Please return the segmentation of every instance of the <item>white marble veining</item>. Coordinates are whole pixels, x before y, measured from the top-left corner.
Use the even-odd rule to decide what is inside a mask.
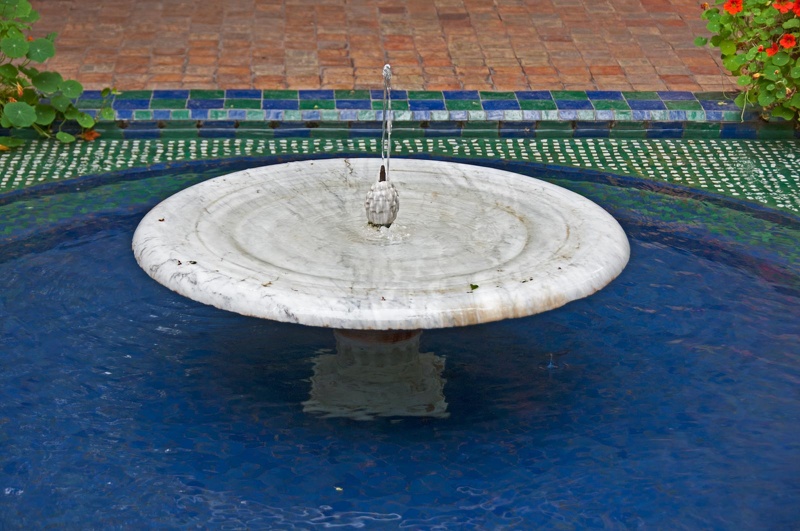
[[[371,228],[364,217],[364,197],[380,167],[380,159],[355,158],[296,162],[251,169],[212,179],[177,193],[160,204],[145,216],[134,234],[133,247],[137,261],[151,277],[176,292],[203,303],[247,315],[314,326],[362,330],[419,329],[460,326],[524,316],[549,310],[600,290],[622,271],[629,257],[629,244],[622,228],[606,211],[582,196],[542,181],[505,171],[457,163],[402,159],[393,161],[392,179],[403,192],[403,207],[391,228]]]

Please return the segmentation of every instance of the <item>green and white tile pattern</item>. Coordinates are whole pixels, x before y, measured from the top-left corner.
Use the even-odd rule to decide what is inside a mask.
[[[789,140],[778,141],[650,139],[559,139],[403,138],[396,141],[394,151],[396,155],[432,154],[470,159],[499,159],[594,169],[695,188],[800,214],[800,143]],[[105,140],[67,145],[49,141],[36,140],[17,150],[0,153],[0,193],[48,182],[157,164],[191,160],[273,155],[336,154],[379,154],[379,140],[374,138],[321,139],[298,138],[277,139],[211,139]]]

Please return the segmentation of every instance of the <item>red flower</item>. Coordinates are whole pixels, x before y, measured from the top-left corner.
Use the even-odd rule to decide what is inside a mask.
[[[793,6],[792,10],[796,16],[800,17],[800,0],[795,0],[794,6]]]
[[[793,0],[777,0],[771,5],[780,12],[784,14],[789,12],[793,7],[796,2],[793,2]]]
[[[770,48],[766,50],[767,56],[772,57],[770,56],[774,56],[779,50],[779,47],[777,43],[774,43]]]
[[[788,49],[794,47],[797,43],[794,34],[785,34],[780,40],[780,45],[784,48]]]
[[[742,11],[743,7],[743,0],[727,0],[723,6],[725,11],[732,15],[734,15]]]
[[[759,46],[757,51],[759,52],[763,52],[765,50],[763,45],[762,45],[760,46]]]

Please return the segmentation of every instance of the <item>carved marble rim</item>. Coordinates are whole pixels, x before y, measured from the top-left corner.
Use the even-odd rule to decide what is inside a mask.
[[[133,237],[133,250],[139,264],[154,280],[193,300],[245,315],[313,326],[359,330],[407,330],[463,326],[540,313],[593,294],[617,277],[627,264],[630,250],[624,231],[610,214],[588,199],[560,187],[516,173],[460,163],[409,159],[393,160],[391,177],[401,196],[400,213],[391,233],[372,235],[367,231],[362,202],[379,169],[379,158],[340,158],[286,163],[240,171],[197,184],[166,199],[145,216]],[[329,209],[342,209],[334,218],[328,214]],[[389,254],[382,262],[372,258]],[[462,214],[454,224],[450,218]]]

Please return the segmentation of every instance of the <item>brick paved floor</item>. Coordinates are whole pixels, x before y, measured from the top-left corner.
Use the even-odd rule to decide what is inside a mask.
[[[715,51],[694,47],[693,38],[705,32],[698,0],[163,0],[31,0],[42,16],[35,33],[58,32],[57,55],[47,66],[81,82],[88,88],[115,86],[120,89],[217,88],[376,88],[380,82],[380,69],[387,60],[393,65],[397,85],[405,89],[452,89],[521,90],[529,89],[670,90],[706,91],[731,89],[735,86],[725,74]]]

